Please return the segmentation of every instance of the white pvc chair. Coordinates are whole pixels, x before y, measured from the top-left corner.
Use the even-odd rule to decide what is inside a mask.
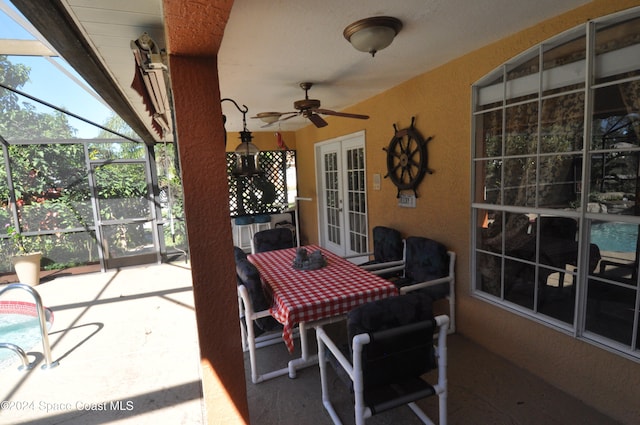
[[[327,334],[321,326],[316,328],[322,391],[322,401],[334,424],[339,425],[343,423],[330,400],[326,350],[328,349],[353,383],[355,425],[364,425],[366,419],[376,414],[407,404],[424,424],[436,425],[415,402],[429,396],[437,395],[439,400],[438,425],[447,425],[447,379],[446,375],[447,361],[446,337],[449,319],[445,314],[434,318],[421,320],[379,330],[360,333],[351,338],[351,355],[343,353]],[[437,383],[432,385],[420,377],[430,369],[437,369]],[[382,301],[405,298],[412,295],[405,295],[386,299]],[[437,345],[432,345],[437,334]],[[383,356],[373,354],[383,352]]]
[[[242,284],[237,287],[238,293],[239,311],[243,351],[249,351],[252,382],[255,384],[287,374],[289,371],[288,366],[283,368],[261,374],[258,372],[257,361],[257,350],[261,348],[266,347],[283,342],[281,328],[266,332],[256,338],[254,322],[262,318],[271,317],[269,310],[254,311],[252,302],[247,288]]]
[[[456,254],[451,251],[446,251],[449,259],[448,275],[444,277],[427,281],[415,283],[405,286],[401,286],[399,289],[400,293],[404,295],[410,292],[443,284],[448,284],[449,288],[449,291],[445,298],[448,300],[449,306],[449,326],[448,333],[455,333],[455,266]]]
[[[345,259],[360,258],[367,258],[367,261],[358,265],[362,268],[382,277],[389,277],[396,276],[404,270],[405,242],[402,238],[400,232],[394,229],[383,226],[377,226],[373,228],[374,251],[346,256]]]
[[[417,236],[409,236],[405,241],[404,273],[400,279],[392,279],[402,295],[418,290],[426,291],[435,300],[448,299],[450,323],[449,333],[455,333],[455,265],[456,253],[448,251],[442,243],[425,237]]]
[[[268,310],[272,302],[265,294],[258,269],[248,260],[242,249],[235,247],[234,252],[236,266],[238,303],[239,307],[239,319],[241,328],[242,346],[244,352],[249,351],[252,383],[257,383],[289,373],[288,365],[284,368],[261,374],[258,372],[257,361],[257,350],[262,348],[282,342],[284,346],[282,335],[282,325],[273,318]],[[300,333],[297,328],[294,332],[294,337],[299,337]]]

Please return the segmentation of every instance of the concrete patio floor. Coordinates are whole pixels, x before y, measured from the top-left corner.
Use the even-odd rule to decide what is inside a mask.
[[[182,263],[141,266],[112,271],[59,277],[36,286],[45,306],[54,310],[54,321],[49,333],[53,361],[60,361],[58,366],[43,370],[38,366],[27,372],[16,370],[20,363],[0,370],[0,400],[8,401],[0,411],[0,424],[140,424],[202,424],[203,418],[198,345],[189,265]],[[33,301],[27,292],[12,290],[2,295],[3,300]],[[32,351],[42,359],[42,346],[38,345]]]
[[[56,277],[36,287],[45,305],[53,310],[55,319],[49,335],[54,360],[60,361],[58,367],[42,370],[39,365],[29,372],[17,371],[17,365],[0,370],[0,400],[10,401],[0,411],[0,424],[15,425],[170,424],[196,425],[204,423],[197,336],[189,265],[182,262],[168,264],[141,266],[112,271]],[[456,333],[449,338],[449,425],[518,425],[619,425],[615,421]],[[316,366],[301,370],[294,381],[285,376],[256,385],[252,384],[249,376],[248,353],[244,353],[245,375],[252,425],[316,425],[332,423],[320,400],[319,372]],[[367,420],[368,425],[399,425],[420,423],[407,408],[400,408]],[[331,385],[335,394],[336,406],[346,425],[353,423],[350,397],[341,380],[334,376]],[[259,368],[283,366],[291,357],[282,344],[260,350]],[[30,301],[29,295],[19,290],[2,295],[2,299]],[[429,414],[436,413],[436,399],[421,403]],[[41,361],[42,349],[37,345],[32,351]]]

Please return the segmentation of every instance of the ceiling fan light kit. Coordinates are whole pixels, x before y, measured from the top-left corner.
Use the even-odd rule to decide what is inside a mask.
[[[402,22],[396,18],[387,16],[380,16],[362,19],[347,26],[343,32],[344,37],[359,51],[370,53],[373,57],[379,51],[389,46],[402,28]]]
[[[297,116],[301,116],[310,120],[315,126],[319,128],[329,125],[319,114],[348,118],[361,119],[369,119],[368,115],[355,114],[339,112],[320,108],[321,104],[320,100],[316,99],[310,99],[308,95],[308,91],[314,84],[310,82],[304,82],[299,85],[305,92],[305,98],[294,102],[293,106],[296,111],[290,112],[262,112],[251,118],[260,119],[267,124],[262,127],[266,127],[276,122],[287,120]]]
[[[251,118],[259,119],[262,121],[267,124],[271,124],[279,120],[280,118],[283,114],[278,112],[263,112],[256,114],[257,115]]]

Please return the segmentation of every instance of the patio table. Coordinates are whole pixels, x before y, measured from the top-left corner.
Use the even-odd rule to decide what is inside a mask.
[[[398,294],[397,288],[390,282],[365,270],[333,253],[316,245],[304,246],[310,254],[319,249],[326,259],[327,265],[317,270],[300,270],[293,267],[293,262],[296,256],[297,247],[249,255],[248,259],[257,267],[267,291],[270,292],[273,301],[270,312],[274,318],[283,324],[283,339],[290,353],[294,351],[293,330],[296,323],[300,325],[300,333],[302,357],[289,363],[289,376],[295,378],[295,368],[302,364],[308,365],[313,359],[309,356],[306,338],[306,323],[343,315],[359,305]]]

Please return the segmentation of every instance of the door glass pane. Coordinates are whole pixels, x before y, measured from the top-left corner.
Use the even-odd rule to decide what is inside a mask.
[[[105,254],[105,259],[112,259],[150,254],[155,252],[152,234],[152,227],[149,221],[144,223],[126,223],[102,226],[102,233],[103,239],[108,250]]]
[[[150,218],[147,183],[145,177],[145,164],[138,164],[113,163],[94,167],[94,172],[99,205],[100,219],[105,220],[117,220],[137,218]]]
[[[364,164],[364,148],[351,149],[346,151],[347,161],[347,171],[348,190],[347,190],[349,225],[349,250],[358,253],[362,253],[368,250],[367,244],[366,205],[366,199],[365,190],[366,186]]]
[[[328,240],[333,243],[340,245],[341,242],[340,229],[341,231],[339,196],[339,181],[338,158],[337,153],[333,152],[324,155],[325,181],[325,196],[326,214],[328,230]]]

